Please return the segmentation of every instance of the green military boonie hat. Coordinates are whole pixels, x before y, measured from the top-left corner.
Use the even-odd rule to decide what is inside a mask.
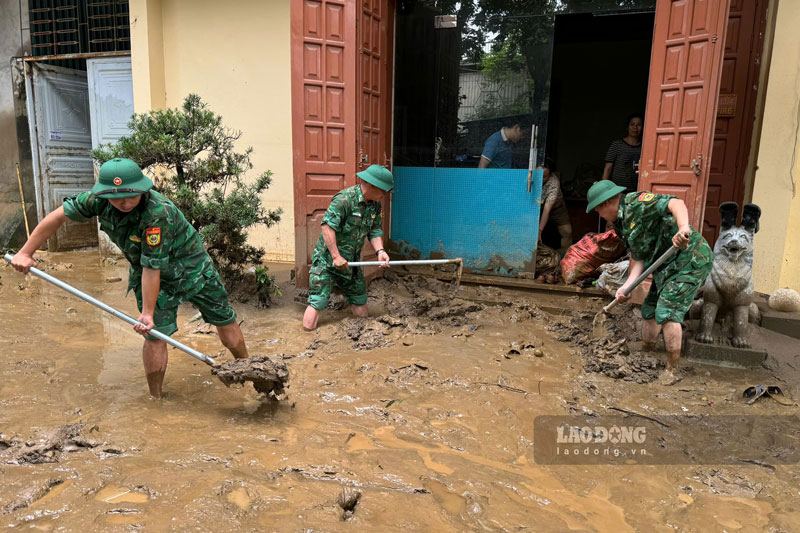
[[[358,173],[356,175],[363,180],[375,186],[384,191],[388,192],[392,190],[394,185],[394,182],[392,174],[387,168],[377,164],[373,164],[365,170]]]
[[[602,180],[594,183],[587,192],[588,205],[586,211],[588,213],[607,200],[625,191],[625,187],[619,186],[609,180]]]
[[[97,196],[104,198],[125,198],[137,196],[145,193],[153,187],[153,182],[143,174],[139,166],[133,160],[122,158],[116,158],[106,162],[100,167],[98,180],[90,191]]]

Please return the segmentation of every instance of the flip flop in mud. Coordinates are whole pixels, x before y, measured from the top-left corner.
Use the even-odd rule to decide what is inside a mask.
[[[767,386],[767,394],[773,399],[780,404],[788,406],[795,405],[793,401],[786,396],[784,394],[780,387],[776,386]]]
[[[743,391],[743,397],[747,399],[746,404],[751,405],[764,395],[768,391],[764,385],[757,385],[749,387]]]

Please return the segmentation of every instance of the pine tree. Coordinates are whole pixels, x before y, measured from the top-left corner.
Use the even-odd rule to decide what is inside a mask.
[[[189,94],[180,109],[154,110],[133,116],[128,125],[132,133],[113,144],[103,145],[92,151],[93,158],[100,164],[116,157],[128,158],[134,161],[153,178],[156,190],[173,201],[199,233],[223,280],[228,287],[238,286],[243,279],[245,270],[251,266],[257,266],[258,301],[268,306],[270,294],[278,293],[273,278],[267,275],[262,263],[265,250],[247,244],[248,230],[258,225],[272,226],[280,220],[282,209],[268,210],[262,206],[260,195],[271,185],[272,173],[268,169],[251,183],[244,183],[243,175],[254,167],[251,162],[252,146],[238,153],[233,146],[242,133],[223,126],[222,117],[212,112],[197,94]]]

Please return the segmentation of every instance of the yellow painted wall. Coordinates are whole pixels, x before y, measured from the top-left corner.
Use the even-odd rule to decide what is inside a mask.
[[[797,30],[800,25],[800,2],[781,0],[777,3],[777,13],[772,52],[752,200],[763,209],[759,231],[755,238],[754,275],[755,289],[760,292],[769,293],[780,287],[790,287],[800,291],[800,189],[800,166],[797,161],[800,153],[800,34]]]
[[[131,0],[131,37],[135,109],[138,113],[160,107],[179,107],[188,93],[198,93],[215,113],[222,115],[225,126],[244,132],[236,147],[243,150],[248,146],[255,148],[252,158],[254,168],[247,176],[253,179],[266,169],[273,171],[273,183],[262,198],[264,206],[271,209],[281,207],[283,211],[281,223],[269,229],[257,228],[251,231],[249,240],[252,245],[265,247],[268,261],[294,261],[293,187],[291,122],[290,17],[289,0],[237,0],[226,2],[215,0]]]

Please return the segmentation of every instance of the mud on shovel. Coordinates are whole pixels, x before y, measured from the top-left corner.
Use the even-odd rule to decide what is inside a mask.
[[[228,387],[232,383],[243,383],[251,381],[257,391],[277,398],[284,393],[284,387],[288,382],[288,369],[283,361],[275,361],[265,356],[255,356],[244,359],[239,359],[217,365],[213,358],[179,342],[155,330],[151,330],[149,334],[190,355],[212,367],[211,372],[215,375]],[[49,282],[88,303],[132,325],[140,324],[135,319],[56,278],[34,267],[30,267],[29,272],[34,275]],[[5,254],[4,259],[10,263],[14,260],[12,254]]]
[[[607,335],[607,321],[611,310],[620,303],[616,298],[612,302],[607,305],[599,312],[595,316],[593,320],[593,337],[600,338]],[[626,297],[647,278],[653,272],[673,255],[679,249],[674,246],[672,246],[636,279],[623,293]]]
[[[404,260],[390,261],[389,266],[416,265],[456,264],[457,268],[451,279],[453,285],[453,289],[457,290],[460,284],[463,271],[463,258],[455,258],[453,259],[440,259],[418,260]],[[385,264],[380,261],[361,261],[357,262],[348,262],[348,266],[352,267],[375,266],[380,266]]]

